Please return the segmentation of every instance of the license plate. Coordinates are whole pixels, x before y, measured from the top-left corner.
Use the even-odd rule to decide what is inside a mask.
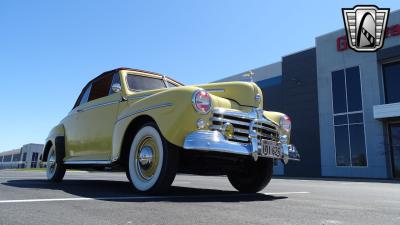
[[[260,155],[265,157],[272,158],[281,158],[281,149],[278,143],[274,141],[268,140],[263,139],[261,143],[262,144],[261,146]]]

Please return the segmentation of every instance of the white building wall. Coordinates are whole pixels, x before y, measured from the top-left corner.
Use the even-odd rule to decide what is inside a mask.
[[[373,112],[373,106],[380,104],[382,98],[381,81],[381,66],[378,61],[376,53],[358,53],[350,49],[343,51],[337,51],[336,46],[336,39],[341,36],[345,35],[345,30],[340,30],[316,38],[317,63],[318,83],[318,94],[320,130],[322,176],[329,176],[359,177],[380,178],[388,178],[386,160],[385,139],[383,123],[374,119]],[[359,66],[361,79],[363,108],[368,167],[337,167],[335,157],[334,129],[333,122],[333,109],[331,83],[331,72],[338,70],[355,66]],[[400,45],[400,36],[385,39],[385,48]],[[390,15],[389,25],[400,23],[400,11],[395,12]]]
[[[4,156],[1,162],[0,163],[0,169],[11,168],[31,168],[32,162],[32,156],[35,152],[36,153],[38,157],[36,164],[35,168],[38,168],[40,165],[40,161],[39,161],[44,145],[40,144],[26,144],[20,149],[13,150],[0,153],[0,156]],[[20,160],[15,162],[14,163],[13,158],[18,154],[20,154]],[[11,161],[7,162],[3,159],[6,157],[11,157]],[[27,160],[23,161],[23,154],[25,153],[27,154],[26,159]]]

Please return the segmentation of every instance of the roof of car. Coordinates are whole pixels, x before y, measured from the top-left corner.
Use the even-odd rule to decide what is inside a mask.
[[[183,85],[182,83],[175,80],[170,77],[157,73],[149,71],[137,69],[125,67],[120,67],[115,69],[114,69],[104,72],[98,76],[91,80],[91,82],[107,74],[112,74],[121,70],[125,70],[129,71],[145,73],[161,76],[165,76],[166,77],[170,80],[178,84]]]
[[[119,67],[121,68],[114,69],[114,71],[125,70],[137,72],[152,74],[162,76],[164,75],[157,73],[149,71],[137,69],[125,67]]]

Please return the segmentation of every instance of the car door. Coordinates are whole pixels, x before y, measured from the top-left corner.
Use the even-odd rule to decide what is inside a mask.
[[[112,137],[114,124],[117,116],[119,104],[121,100],[121,93],[114,93],[111,88],[113,83],[120,83],[120,78],[118,73],[114,74],[108,74],[100,77],[92,81],[87,89],[88,94],[84,93],[80,104],[74,109],[76,112],[76,118],[70,128],[74,133],[70,132],[65,135],[68,143],[68,156],[67,161],[77,161],[85,160],[107,161],[111,160],[112,146]]]

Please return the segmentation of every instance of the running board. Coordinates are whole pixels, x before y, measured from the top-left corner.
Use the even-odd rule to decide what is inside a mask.
[[[103,166],[111,165],[112,163],[111,161],[107,160],[73,160],[69,161],[64,161],[64,164],[67,165],[105,165]]]

